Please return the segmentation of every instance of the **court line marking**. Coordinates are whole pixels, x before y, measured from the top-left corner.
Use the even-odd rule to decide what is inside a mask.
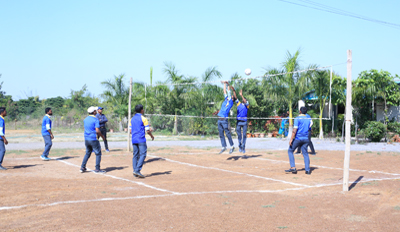
[[[341,185],[344,183],[332,183],[330,184],[322,184],[313,186],[309,186],[296,188],[292,188],[276,190],[233,190],[221,191],[199,192],[183,192],[175,194],[154,195],[134,196],[130,197],[112,198],[105,198],[85,200],[65,201],[56,202],[44,204],[31,204],[16,206],[6,206],[0,207],[0,211],[7,210],[18,209],[30,207],[46,207],[64,204],[71,204],[84,203],[106,201],[128,200],[135,199],[141,199],[163,197],[179,196],[192,195],[217,194],[232,193],[275,193],[289,191],[294,191],[315,188]],[[375,178],[363,180],[356,182],[355,181],[350,184],[355,184],[373,181],[388,180],[394,180],[400,178],[391,177],[393,178],[381,178],[377,179]]]
[[[400,176],[400,174],[394,173],[390,173],[382,171],[372,170],[371,171],[367,170],[353,169],[349,169],[349,171],[359,172],[378,173],[387,175]],[[251,159],[265,160],[278,163],[289,163],[289,161],[275,160],[267,158],[260,158],[256,157]],[[331,167],[320,165],[313,165],[313,166],[327,169],[342,170],[343,170],[343,168],[339,168]],[[13,158],[9,157],[11,158],[4,158],[7,159],[21,160],[28,159],[40,159],[40,157],[33,157],[17,158]],[[170,154],[189,155],[200,155],[205,153],[164,153],[166,154]],[[118,155],[124,155],[125,157],[125,154],[115,154],[111,155],[102,155],[102,157],[108,157]],[[52,160],[57,160],[64,157],[51,157]],[[296,162],[295,164],[298,165],[302,165],[303,163]],[[153,154],[155,153],[151,153],[149,154]]]
[[[298,186],[308,187],[309,185],[300,184],[286,181],[282,180],[275,179],[266,177],[259,176],[251,174],[238,172],[234,171],[212,167],[201,166],[199,165],[188,163],[177,161],[162,157],[152,155],[148,155],[146,156],[158,158],[171,162],[189,166],[207,169],[216,170],[231,173],[242,175],[244,175],[257,178],[268,180],[285,183],[285,184],[289,184],[293,185]]]
[[[152,189],[164,192],[166,192],[174,194],[180,194],[177,192],[171,191],[164,189],[159,188],[146,184],[142,182],[133,181],[128,179],[123,178],[114,176],[109,174],[99,174],[94,172],[93,170],[87,169],[89,171],[95,174],[102,175],[116,179],[125,181],[136,184]],[[58,161],[68,165],[80,168],[80,166],[78,165],[73,164],[69,162],[62,160],[56,160]]]

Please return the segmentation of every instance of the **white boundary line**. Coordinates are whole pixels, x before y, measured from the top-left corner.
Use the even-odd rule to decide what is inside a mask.
[[[227,170],[218,168],[202,166],[194,164],[177,161],[162,157],[151,155],[146,155],[150,157],[160,158],[170,162],[176,163],[189,166],[200,168],[215,170],[231,173],[253,177],[262,179],[274,181],[297,186],[310,187],[309,185],[294,183],[282,180],[275,179],[266,177],[259,176],[251,174],[238,172],[234,171]]]
[[[235,190],[221,191],[199,192],[186,192],[175,194],[154,195],[134,196],[130,197],[114,198],[104,198],[87,200],[65,201],[56,202],[44,204],[35,204],[15,206],[6,206],[0,207],[0,211],[5,210],[19,209],[23,208],[32,207],[46,207],[64,204],[69,204],[84,203],[106,201],[126,200],[137,199],[141,199],[163,197],[179,196],[192,195],[215,194],[232,193],[275,193],[288,191],[305,190],[303,189],[314,188],[325,187],[338,185],[342,185],[342,183],[334,183],[330,184],[323,184],[312,186],[303,187],[297,188],[293,188],[277,190]],[[389,180],[400,179],[398,178],[383,178],[379,179],[368,179],[361,181],[350,183],[352,184],[357,183],[355,184],[366,182],[384,180]]]
[[[98,175],[102,175],[116,179],[125,181],[133,183],[149,188],[160,191],[165,192],[171,193],[174,194],[180,194],[177,192],[175,192],[164,189],[159,188],[140,182],[134,181],[127,179],[114,176],[107,174],[100,174]],[[67,162],[63,160],[56,160],[58,161],[66,164],[72,166],[80,168],[80,166]],[[95,175],[96,173],[89,169],[86,170],[93,172]]]

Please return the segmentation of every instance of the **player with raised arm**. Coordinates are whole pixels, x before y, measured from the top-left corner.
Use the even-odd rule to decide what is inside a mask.
[[[225,81],[221,83],[225,84],[224,85],[224,97],[225,97],[220,110],[218,114],[219,118],[218,119],[218,127],[219,135],[221,142],[222,148],[219,154],[223,153],[226,149],[227,146],[224,134],[224,131],[228,139],[230,144],[231,150],[230,148],[229,154],[231,154],[234,150],[234,144],[232,138],[231,133],[229,130],[229,123],[228,118],[230,110],[233,106],[233,102],[237,100],[235,90],[234,92],[234,96],[231,97],[230,92],[230,87],[228,82],[226,81]]]
[[[238,135],[239,151],[240,152],[245,153],[246,138],[247,128],[247,118],[249,106],[249,103],[246,98],[245,99],[243,95],[242,88],[239,93],[242,99],[241,103],[238,98],[236,101],[237,107],[237,122],[236,131]]]

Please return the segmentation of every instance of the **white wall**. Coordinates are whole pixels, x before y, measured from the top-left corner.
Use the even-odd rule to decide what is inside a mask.
[[[395,121],[399,122],[400,120],[400,106],[388,106],[388,116],[390,121],[393,118],[395,118]],[[382,104],[378,104],[376,108],[376,113],[377,121],[384,121],[384,105]]]

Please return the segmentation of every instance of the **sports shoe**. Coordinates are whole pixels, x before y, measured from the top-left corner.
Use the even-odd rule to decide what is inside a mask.
[[[109,149],[106,149],[106,152],[110,152]]]
[[[239,152],[242,153],[242,148],[239,147]]]
[[[133,172],[133,176],[138,177],[138,175],[134,170]]]
[[[297,170],[295,167],[294,169],[290,168],[289,170],[285,170],[285,172],[295,174],[297,174]]]
[[[310,175],[311,175],[311,169],[310,171],[306,171],[305,174]]]
[[[136,177],[143,178],[145,178],[144,174],[143,176],[139,171],[137,172],[135,172],[134,175],[136,174]]]
[[[234,147],[232,147],[229,152],[229,154],[232,154],[234,150]]]
[[[242,153],[245,154],[245,149],[242,149]]]
[[[0,170],[6,170],[8,169],[0,165]]]
[[[101,170],[97,169],[93,171],[96,173],[103,174],[107,172],[105,170]]]
[[[222,148],[220,152],[217,154],[222,154],[225,150],[226,152],[226,147]]]
[[[88,169],[84,168],[81,168],[80,171],[82,173],[83,173]]]
[[[43,161],[47,161],[51,160],[51,159],[43,155],[40,156],[40,157]]]

